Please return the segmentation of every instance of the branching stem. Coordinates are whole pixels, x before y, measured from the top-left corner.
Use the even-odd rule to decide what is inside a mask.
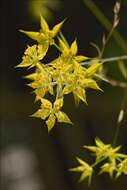
[[[121,125],[121,124],[123,120],[125,107],[127,98],[127,88],[125,88],[124,91],[123,98],[121,103],[121,107],[117,122],[116,130],[113,141],[113,146],[116,146],[116,144],[118,137]]]

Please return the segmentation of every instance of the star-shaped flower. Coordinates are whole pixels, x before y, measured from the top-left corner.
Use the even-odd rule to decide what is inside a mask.
[[[40,32],[27,31],[21,30],[19,31],[24,33],[28,36],[39,43],[48,48],[48,46],[53,44],[54,42],[53,38],[55,37],[62,26],[65,20],[64,20],[58,24],[53,27],[52,30],[50,30],[48,25],[45,19],[41,16],[40,17],[40,25],[41,27]]]
[[[77,157],[76,160],[77,158],[77,160],[81,165],[75,168],[68,169],[70,170],[68,171],[82,172],[81,176],[79,180],[79,182],[81,182],[86,178],[88,177],[88,184],[92,183],[91,182],[91,180],[93,172],[93,168],[84,161]]]
[[[40,44],[39,45],[27,46],[29,47],[25,50],[24,55],[22,58],[22,62],[18,65],[15,67],[27,67],[31,68],[37,65],[37,62],[38,64],[40,60],[42,60],[46,53],[45,48],[45,47]]]
[[[48,128],[48,132],[50,132],[50,131],[53,127],[55,123],[56,117],[58,122],[63,122],[67,123],[72,124],[71,120],[68,117],[64,112],[60,111],[61,107],[62,109],[63,103],[63,98],[60,98],[55,101],[52,107],[52,103],[48,100],[43,98],[41,100],[41,108],[31,116],[36,117],[43,119],[44,121],[47,117],[49,119],[45,121],[47,122],[46,123]]]

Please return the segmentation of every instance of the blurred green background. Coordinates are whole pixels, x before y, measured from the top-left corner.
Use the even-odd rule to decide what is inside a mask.
[[[34,104],[34,95],[31,88],[26,86],[26,82],[22,77],[28,72],[23,69],[15,69],[14,67],[21,62],[21,58],[27,45],[32,45],[34,42],[26,36],[17,31],[20,29],[37,31],[40,27],[37,9],[31,4],[30,0],[14,1],[2,0],[1,19],[2,17],[1,38],[1,64],[0,75],[2,76],[1,85],[1,103],[0,110],[1,124],[0,149],[1,153],[0,162],[3,168],[0,172],[1,176],[1,190],[11,189],[16,190],[25,190],[26,186],[19,186],[24,183],[23,178],[27,179],[24,172],[18,179],[11,176],[11,173],[20,172],[21,168],[26,168],[27,162],[35,165],[30,165],[27,170],[33,167],[33,171],[27,177],[32,180],[26,184],[28,189],[43,190],[88,190],[117,189],[125,190],[127,185],[127,176],[121,176],[117,181],[109,179],[108,173],[100,176],[96,173],[93,177],[92,183],[89,188],[86,180],[80,184],[77,182],[79,178],[79,173],[71,173],[66,170],[77,165],[75,159],[76,155],[90,163],[92,162],[89,152],[83,149],[83,145],[93,145],[95,136],[97,136],[106,143],[111,143],[115,132],[117,119],[123,94],[123,89],[118,87],[114,87],[101,81],[100,85],[104,92],[100,92],[92,90],[87,90],[87,96],[88,106],[81,102],[78,108],[74,105],[73,95],[69,95],[65,97],[64,111],[69,115],[74,124],[73,126],[57,123],[49,135],[45,126],[44,122],[39,119],[28,117],[37,110],[39,104]],[[85,5],[82,0],[62,0],[57,1],[51,0],[45,5],[50,11],[49,16],[45,15],[49,21],[48,22],[51,27],[63,20],[64,18],[68,18],[62,28],[63,33],[70,43],[77,37],[79,50],[79,54],[83,54],[91,57],[97,56],[97,51],[89,44],[92,42],[100,44],[102,36],[106,31],[102,25]],[[96,4],[109,20],[113,21],[113,8],[115,1],[99,0],[93,0]],[[118,29],[125,39],[127,39],[127,25],[126,21],[127,15],[127,1],[125,0],[122,5],[120,13],[120,22]],[[105,50],[104,57],[119,56],[125,54],[111,38]],[[118,144],[122,144],[122,152],[127,154],[127,121],[126,117],[122,123],[121,130],[118,140]],[[109,75],[117,79],[123,79],[116,63],[109,63],[106,68],[109,72]],[[30,182],[34,179],[37,178],[34,185]],[[7,170],[3,167],[8,163]],[[30,162],[31,155],[35,157]],[[35,5],[38,0],[34,0]],[[28,158],[23,156],[27,154]],[[53,2],[56,2],[55,7]],[[41,10],[43,12],[43,6]],[[12,164],[12,158],[14,163]]]

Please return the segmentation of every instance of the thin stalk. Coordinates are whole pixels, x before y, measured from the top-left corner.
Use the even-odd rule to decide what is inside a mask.
[[[117,122],[116,130],[113,141],[113,146],[116,146],[116,143],[118,139],[118,137],[120,130],[121,124],[123,120],[125,107],[127,99],[127,88],[125,88],[124,91],[123,98],[121,103],[121,107]]]
[[[95,64],[99,62],[105,63],[106,62],[110,62],[117,61],[126,60],[127,59],[127,55],[122,55],[124,56],[120,56],[108,58],[101,59],[99,60],[100,59],[91,60],[87,62],[88,61],[84,62],[81,62],[81,65],[90,65]]]
[[[61,53],[62,51],[59,46],[55,43],[53,44]]]
[[[127,87],[127,83],[125,82],[118,81],[108,77],[104,75],[96,74],[95,72],[94,77],[97,79],[102,80],[108,83],[113,86],[121,87],[122,88],[126,88]]]
[[[94,163],[94,164],[91,165],[92,169],[94,167],[101,162],[107,158],[104,157],[102,158]]]

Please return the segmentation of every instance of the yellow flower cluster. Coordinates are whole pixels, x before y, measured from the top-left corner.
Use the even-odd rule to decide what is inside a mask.
[[[109,144],[105,145],[99,138],[95,138],[95,140],[96,146],[84,146],[84,148],[86,148],[93,152],[95,157],[96,157],[95,161],[91,166],[84,161],[78,158],[77,161],[82,165],[75,168],[70,169],[69,171],[83,172],[82,173],[80,180],[81,181],[85,179],[87,177],[89,178],[88,183],[92,182],[91,181],[91,179],[93,172],[93,168],[98,164],[103,161],[104,162],[105,160],[105,163],[100,167],[100,171],[99,174],[101,174],[105,172],[109,173],[109,175],[112,179],[113,175],[114,174],[115,174],[115,178],[118,178],[123,172],[123,174],[127,174],[127,155],[125,154],[118,153],[118,151],[120,148],[120,146],[119,146],[115,148],[112,147],[111,144]]]
[[[89,60],[89,58],[82,55],[77,55],[78,49],[77,43],[76,39],[69,47],[68,43],[62,34],[58,33],[60,29],[64,22],[64,21],[54,26],[52,30],[50,30],[48,25],[44,18],[41,15],[40,22],[41,28],[39,32],[32,32],[21,30],[19,30],[37,42],[37,44],[28,47],[25,51],[23,56],[22,61],[17,67],[29,67],[27,68],[35,67],[35,72],[24,77],[33,81],[28,85],[33,88],[36,96],[36,101],[40,99],[41,105],[38,111],[31,116],[40,118],[47,121],[46,122],[49,132],[55,124],[56,118],[58,122],[64,122],[72,124],[72,123],[68,117],[65,113],[61,111],[63,104],[64,99],[64,95],[71,93],[73,93],[74,97],[78,102],[81,100],[86,103],[86,88],[90,88],[98,90],[101,90],[93,78],[93,76],[97,70],[103,63],[98,63],[91,66],[87,68],[80,64],[84,61]],[[42,62],[43,59],[47,53],[48,49],[50,45],[54,45],[59,51],[59,56],[51,62],[46,64]],[[55,96],[55,103],[51,102],[44,97],[48,94]],[[55,41],[55,37],[57,37],[58,45]]]

